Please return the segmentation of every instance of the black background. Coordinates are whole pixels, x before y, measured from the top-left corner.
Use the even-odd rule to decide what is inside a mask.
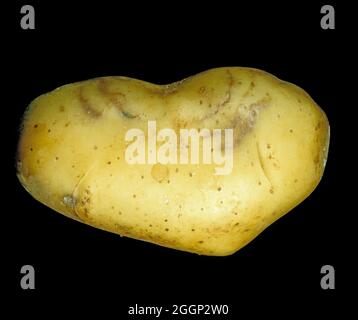
[[[8,157],[5,173],[7,187],[2,199],[10,205],[4,205],[2,231],[9,276],[4,276],[10,283],[10,297],[16,299],[18,307],[12,311],[35,315],[48,314],[45,307],[50,306],[55,313],[73,314],[75,309],[79,315],[97,310],[120,319],[127,318],[128,306],[136,303],[145,305],[186,304],[229,304],[232,318],[240,318],[244,311],[252,316],[268,314],[289,319],[292,314],[329,316],[334,310],[347,311],[349,289],[353,288],[354,256],[352,229],[354,190],[347,187],[347,180],[354,178],[347,168],[355,164],[349,148],[354,142],[354,127],[349,122],[356,106],[349,81],[353,68],[354,21],[349,6],[332,2],[336,10],[336,30],[321,30],[320,25],[320,8],[326,2],[307,5],[299,2],[246,4],[222,1],[212,4],[205,2],[147,2],[99,1],[93,5],[87,2],[15,1],[9,11],[10,21],[6,28],[8,44],[6,64],[11,67],[6,93],[6,118],[2,119],[6,134],[3,139]],[[15,175],[14,159],[21,115],[32,99],[63,84],[100,76],[122,75],[159,83],[169,83],[208,69],[222,66],[245,66],[263,69],[306,90],[327,114],[331,127],[331,142],[326,171],[319,186],[310,197],[236,254],[226,257],[208,257],[189,254],[118,236],[89,227],[61,216],[33,199],[21,186]],[[336,290],[323,291],[320,286],[320,268],[327,263],[336,268]],[[24,291],[20,286],[20,267],[25,264],[34,265],[36,272],[36,289]],[[36,12],[36,30],[20,29],[20,9],[23,4],[33,4]]]

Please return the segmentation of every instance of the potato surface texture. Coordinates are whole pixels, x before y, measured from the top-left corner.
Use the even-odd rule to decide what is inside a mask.
[[[305,199],[314,189],[322,177],[327,157],[329,138],[329,123],[324,113],[305,91],[294,85],[283,81],[261,70],[237,67],[228,67],[209,70],[170,85],[159,85],[124,77],[103,77],[63,86],[34,100],[24,114],[18,147],[17,162],[18,177],[22,185],[34,198],[66,216],[98,228],[125,236],[180,250],[206,255],[224,256],[234,253],[253,239],[272,223]],[[131,143],[124,138],[129,129],[140,129],[144,133],[146,153],[148,150],[148,121],[156,121],[156,132],[169,127],[179,136],[181,129],[233,129],[233,143],[232,147],[233,165],[229,174],[215,175],[215,170],[222,165],[215,163],[157,163],[129,164],[125,155]],[[178,154],[186,148],[177,143]],[[156,149],[165,142],[156,141]],[[223,151],[224,134],[221,145]]]

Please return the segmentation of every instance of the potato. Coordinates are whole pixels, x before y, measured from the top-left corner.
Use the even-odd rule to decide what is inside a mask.
[[[34,100],[25,112],[19,141],[17,160],[18,178],[26,190],[36,199],[66,216],[95,227],[125,236],[197,254],[223,256],[234,253],[253,239],[272,223],[305,199],[314,189],[322,177],[327,157],[329,138],[329,123],[324,113],[302,89],[257,69],[232,67],[213,69],[169,85],[159,85],[124,77],[103,77],[63,86]],[[182,132],[200,133],[198,141],[194,135],[185,142]]]

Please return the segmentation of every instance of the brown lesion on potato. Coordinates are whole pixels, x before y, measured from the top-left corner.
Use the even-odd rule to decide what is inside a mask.
[[[209,227],[204,229],[203,231],[210,235],[210,238],[219,238],[226,234],[233,232],[239,232],[240,230],[241,225],[240,224],[235,218],[229,222],[226,223],[222,225]]]
[[[228,79],[228,87],[222,99],[222,100],[217,103],[216,104],[214,110],[207,114],[201,119],[199,120],[205,120],[212,117],[216,116],[222,108],[226,106],[231,100],[232,94],[232,89],[235,83],[234,77],[233,76],[230,70],[226,70],[227,75]],[[209,104],[210,106],[211,109],[211,104]]]
[[[85,98],[83,91],[83,87],[80,87],[78,90],[78,97],[82,108],[86,114],[94,118],[99,118],[102,114],[102,112],[95,109],[86,96]]]
[[[99,92],[113,105],[119,110],[122,112],[123,110],[123,106],[125,102],[125,96],[122,92],[116,91],[115,92],[110,90],[108,80],[104,78],[100,78],[97,85]]]
[[[120,223],[114,223],[115,230],[116,232],[121,234],[122,235],[128,236],[132,235],[133,231],[132,231],[134,227],[132,226]]]
[[[244,98],[248,96],[253,90],[256,86],[254,81],[251,81],[247,90],[243,95],[242,97]]]
[[[205,95],[206,91],[207,93],[207,88],[204,86],[200,86],[198,91],[199,95]]]
[[[215,88],[206,86],[200,86],[197,90],[199,106],[204,104],[208,106],[208,111],[202,116],[198,116],[194,117],[188,121],[187,116],[185,119],[180,117],[180,112],[175,119],[173,126],[176,133],[179,133],[180,129],[196,127],[199,127],[199,123],[202,125],[203,121],[210,120],[218,116],[221,116],[220,111],[227,105],[231,102],[232,94],[232,90],[235,84],[235,80],[233,75],[229,69],[226,70],[227,80],[227,88],[218,101],[213,101],[215,94]]]
[[[180,114],[174,119],[173,124],[173,128],[175,132],[179,135],[180,133],[180,129],[192,128],[194,127],[199,129],[204,123],[204,127],[211,129],[214,128],[211,123],[208,127],[205,123],[207,121],[211,122],[212,120],[217,126],[220,124],[222,129],[227,128],[233,128],[232,124],[236,122],[232,120],[234,115],[229,111],[226,115],[224,112],[220,112],[225,106],[231,102],[232,90],[235,83],[235,80],[231,72],[228,69],[228,87],[220,101],[215,103],[212,101],[212,97],[214,94],[214,88],[200,87],[198,91],[200,95],[205,95],[205,102],[209,101],[209,112],[205,112],[203,116],[197,116],[192,118],[188,120],[187,117],[185,119],[180,117]],[[222,139],[222,149],[224,146],[224,139]],[[219,119],[222,120],[223,118],[227,121],[219,121]]]
[[[193,119],[190,124],[192,126],[207,120],[211,120],[216,123],[220,120],[221,129],[230,128],[234,129],[234,146],[238,145],[243,137],[251,131],[261,110],[267,108],[271,103],[272,98],[270,94],[266,94],[255,102],[248,105],[243,103],[242,102],[242,97],[238,105],[229,107],[227,113],[221,112],[223,106],[227,105],[231,99],[232,88],[235,84],[235,80],[229,70],[228,73],[228,89],[223,100],[219,103],[202,117],[197,119]],[[253,81],[250,86],[250,90],[254,89],[255,85]],[[176,121],[176,128],[179,127],[180,119]],[[222,149],[224,146],[224,139],[222,139]],[[209,91],[206,87],[205,92]]]
[[[226,91],[224,98],[224,100],[220,102],[217,106],[217,110],[214,112],[216,113],[223,107],[228,104],[231,100],[232,92],[232,88],[234,84],[235,83],[234,78],[230,70],[226,70],[227,75],[228,79],[228,88]]]
[[[136,118],[139,116],[138,115],[130,113],[129,111],[123,109],[126,102],[126,98],[125,94],[117,90],[113,92],[110,88],[110,85],[108,79],[104,78],[99,78],[97,81],[97,87],[99,92],[104,96],[107,101],[121,112],[123,116],[130,119]]]

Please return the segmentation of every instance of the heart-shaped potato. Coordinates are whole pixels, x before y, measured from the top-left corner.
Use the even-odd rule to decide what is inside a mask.
[[[169,85],[158,85],[124,77],[105,77],[67,85],[39,97],[31,103],[24,116],[18,148],[18,176],[25,189],[36,199],[66,216],[107,231],[177,249],[207,255],[228,255],[234,253],[254,238],[268,226],[302,201],[314,190],[322,176],[327,156],[329,140],[329,123],[324,113],[303,90],[262,71],[248,68],[231,67],[213,69]]]

